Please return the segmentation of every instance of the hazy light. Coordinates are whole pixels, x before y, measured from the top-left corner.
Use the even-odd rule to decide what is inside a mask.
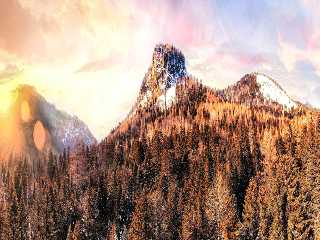
[[[27,101],[23,101],[21,105],[21,119],[25,122],[31,121],[29,120],[31,119],[30,108],[29,103]]]
[[[6,114],[8,111],[12,103],[12,96],[10,92],[6,89],[1,89],[0,92],[0,114]]]
[[[46,132],[44,127],[41,121],[38,120],[35,124],[34,126],[33,137],[36,148],[40,151],[42,150],[45,144],[46,138]]]

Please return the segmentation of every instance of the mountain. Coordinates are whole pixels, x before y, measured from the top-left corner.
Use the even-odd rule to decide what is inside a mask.
[[[185,64],[185,58],[181,51],[171,45],[165,44],[158,44],[155,48],[152,57],[152,62],[143,80],[139,93],[138,98],[130,114],[139,109],[155,106],[165,109],[169,107],[175,101],[177,85],[181,84],[187,79],[196,82],[197,80],[193,79],[188,75]],[[269,108],[279,108],[288,112],[291,110],[297,109],[304,106],[302,104],[292,99],[280,85],[280,84],[270,77],[262,73],[252,73],[246,75],[233,85],[221,90],[210,89],[213,95],[223,101],[244,104],[251,106]]]
[[[212,102],[231,103],[243,105],[255,108],[262,108],[269,111],[280,112],[287,114],[299,114],[305,110],[311,108],[292,99],[276,80],[262,73],[253,73],[247,74],[234,84],[224,89],[218,90],[206,86],[188,74],[185,64],[185,58],[182,52],[173,46],[168,44],[157,44],[153,51],[151,64],[142,82],[137,100],[126,119],[116,128],[110,133],[113,134],[118,130],[124,131],[123,127],[127,126],[144,115],[148,116],[152,112],[164,112],[172,107],[177,109],[182,110],[184,105],[188,108],[198,101],[195,95],[202,95],[201,102]],[[197,109],[192,110],[197,112]]]
[[[79,119],[55,108],[55,106],[47,102],[44,97],[37,93],[36,89],[28,85],[20,85],[13,93],[15,99],[9,112],[1,121],[0,151],[2,158],[6,159],[11,155],[18,155],[37,156],[41,153],[45,153],[50,150],[56,153],[60,153],[65,149],[74,150],[78,144],[82,143],[89,145],[96,143],[96,140],[86,125]]]
[[[155,47],[150,67],[142,83],[137,100],[128,116],[99,144],[78,149],[69,155],[53,158],[35,165],[18,165],[13,168],[0,166],[0,200],[0,213],[2,217],[0,224],[0,236],[4,239],[52,239],[206,239],[248,240],[261,239],[319,239],[320,165],[320,113],[292,100],[276,82],[267,76],[256,73],[246,75],[238,83],[223,90],[216,90],[204,85],[187,73],[183,54],[173,46],[161,44]],[[27,105],[33,106],[31,99],[27,98],[27,104],[20,100],[16,106],[24,124],[29,122],[30,116]],[[19,206],[16,215],[10,206]],[[47,129],[46,121],[39,117],[44,128]],[[35,128],[34,120],[30,127]]]
[[[143,107],[151,103],[155,103],[159,106],[165,107],[170,105],[174,97],[175,97],[176,85],[181,79],[187,75],[185,64],[185,57],[179,50],[172,46],[167,44],[160,44],[155,47],[152,57],[152,62],[151,66],[145,76],[142,83],[136,105],[136,107]]]
[[[287,93],[283,89],[275,80],[268,76],[264,74],[258,73],[246,74],[240,81],[235,84],[223,90],[219,91],[219,95],[223,97],[227,101],[244,104],[251,105],[261,106],[276,105],[288,110],[298,107],[299,103],[291,99]]]
[[[310,177],[318,171],[316,155],[320,156],[313,142],[320,142],[320,113],[293,100],[279,84],[270,77],[261,73],[247,74],[236,83],[226,89],[218,90],[206,86],[188,74],[184,64],[185,58],[180,51],[170,45],[157,45],[154,51],[151,65],[143,81],[137,101],[128,118],[113,130],[100,145],[100,149],[106,156],[109,174],[117,173],[114,187],[121,183],[122,189],[126,189],[121,196],[134,196],[124,204],[131,204],[135,207],[125,213],[119,210],[118,217],[129,219],[128,224],[123,227],[115,222],[116,227],[128,239],[262,239],[281,239],[280,234],[287,235],[299,223],[295,218],[300,210],[289,209],[288,206],[303,202],[312,208],[311,203],[301,199],[297,200],[297,190],[302,182],[307,185]],[[179,60],[172,61],[170,66],[165,60],[171,55]],[[311,184],[307,191],[319,198],[320,193],[313,192]],[[162,225],[168,227],[156,232],[156,228]],[[299,230],[301,234],[312,236],[312,232],[305,233]],[[311,154],[301,159],[310,149]],[[279,214],[286,217],[279,221]],[[177,70],[168,74],[169,69]],[[317,218],[314,213],[310,219]],[[149,219],[145,223],[143,217]]]

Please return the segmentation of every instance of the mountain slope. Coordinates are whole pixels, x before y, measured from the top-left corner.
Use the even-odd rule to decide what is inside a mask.
[[[1,133],[0,152],[2,157],[6,159],[12,154],[19,155],[36,156],[41,153],[45,153],[51,150],[57,153],[62,152],[64,148],[72,150],[80,143],[88,145],[96,143],[96,140],[86,125],[79,119],[75,116],[71,116],[64,112],[58,110],[51,104],[46,101],[33,87],[26,85],[20,85],[14,92],[15,100],[7,116],[1,119]]]
[[[270,105],[281,107],[285,110],[289,111],[291,109],[298,107],[298,103],[290,98],[289,96],[277,82],[270,77],[264,74],[258,73],[252,73],[244,76],[240,81],[233,85],[223,90],[219,91],[219,95],[223,97],[227,101],[238,103],[243,103],[248,105],[267,106],[272,106]]]

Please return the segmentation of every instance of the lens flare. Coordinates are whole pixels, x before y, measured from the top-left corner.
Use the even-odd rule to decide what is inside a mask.
[[[29,103],[27,101],[23,101],[21,105],[21,119],[25,122],[31,121],[29,120],[31,119],[30,108]]]
[[[46,131],[41,121],[38,120],[35,124],[34,127],[33,135],[34,143],[37,149],[40,151],[42,150],[45,144],[46,140]]]
[[[7,113],[12,103],[12,96],[10,92],[11,91],[3,90],[1,88],[0,93],[0,114],[4,114]]]

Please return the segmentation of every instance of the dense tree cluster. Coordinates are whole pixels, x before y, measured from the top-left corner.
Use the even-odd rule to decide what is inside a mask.
[[[106,139],[96,146],[79,146],[78,151],[70,154],[67,150],[59,156],[49,153],[41,159],[12,158],[8,163],[2,163],[0,185],[0,239],[197,239],[320,239],[320,166],[320,114],[306,109],[287,112],[274,108],[263,109],[222,100],[211,90],[188,77],[177,86],[177,102],[164,111],[156,106],[141,109],[121,123]]]

